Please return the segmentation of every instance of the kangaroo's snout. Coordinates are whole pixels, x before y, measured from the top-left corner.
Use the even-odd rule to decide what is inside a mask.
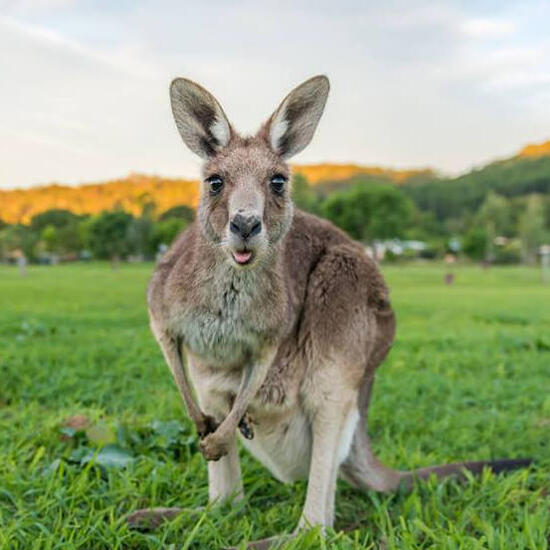
[[[262,226],[260,217],[256,215],[252,215],[248,216],[237,213],[230,222],[230,231],[240,237],[244,240],[253,237],[261,232]]]

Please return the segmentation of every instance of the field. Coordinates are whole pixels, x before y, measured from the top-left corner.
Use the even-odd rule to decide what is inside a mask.
[[[14,268],[0,267],[0,548],[13,550],[80,549],[207,549],[238,544],[295,528],[305,495],[305,483],[285,486],[275,481],[254,459],[241,452],[247,498],[243,506],[193,510],[207,502],[206,468],[169,373],[148,329],[144,292],[152,265],[125,265],[115,271],[103,264],[32,267],[23,279]],[[456,267],[456,285],[443,285],[443,266],[385,266],[398,318],[398,338],[387,362],[379,369],[371,413],[370,431],[380,458],[395,467],[408,468],[466,459],[532,456],[537,464],[529,470],[498,476],[488,473],[465,482],[421,483],[409,494],[384,495],[358,492],[341,482],[338,489],[336,528],[324,540],[318,532],[304,534],[287,548],[482,549],[547,549],[550,542],[550,287],[542,287],[536,269]],[[153,532],[129,531],[124,515],[142,506],[182,506],[190,510]]]

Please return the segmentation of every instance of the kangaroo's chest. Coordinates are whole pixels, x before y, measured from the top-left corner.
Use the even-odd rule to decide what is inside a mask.
[[[277,308],[269,307],[264,297],[265,291],[260,281],[255,281],[247,274],[215,278],[205,283],[201,289],[197,300],[183,309],[183,314],[178,316],[178,328],[187,349],[209,365],[230,367],[240,365],[254,357],[272,336],[277,324]]]

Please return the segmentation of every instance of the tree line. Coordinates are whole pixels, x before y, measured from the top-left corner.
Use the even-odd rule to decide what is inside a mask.
[[[295,182],[295,200],[303,209],[324,216],[346,231],[354,238],[368,244],[394,239],[420,241],[427,245],[420,254],[427,258],[441,257],[449,252],[455,253],[459,252],[473,260],[494,263],[536,263],[539,246],[550,242],[550,185],[548,191],[514,195],[500,194],[493,189],[485,189],[485,194],[463,207],[465,200],[459,206],[452,201],[456,194],[453,182],[441,180],[400,186],[390,181],[356,178],[346,185],[327,186],[323,192],[323,185],[313,190],[302,177],[296,177]],[[449,204],[449,209],[454,208],[453,212],[442,215],[424,200],[418,200],[416,189],[427,186],[436,189],[440,204]],[[550,163],[548,177],[550,183]]]
[[[22,254],[30,261],[48,260],[53,257],[61,259],[127,259],[131,256],[142,259],[153,259],[163,245],[169,245],[178,234],[194,220],[194,210],[185,205],[175,206],[157,216],[154,202],[144,204],[141,213],[136,216],[119,208],[94,215],[78,215],[64,209],[52,209],[33,216],[28,225],[21,224],[3,225],[0,229],[0,255],[5,259]]]

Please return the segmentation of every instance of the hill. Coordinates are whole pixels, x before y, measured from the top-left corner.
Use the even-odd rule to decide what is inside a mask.
[[[432,211],[438,219],[459,218],[476,210],[490,191],[511,198],[536,193],[546,195],[550,194],[550,141],[545,144],[528,146],[517,155],[508,159],[496,161],[455,178],[436,179],[406,186],[404,190],[410,196],[420,209]]]
[[[431,169],[417,170],[397,170],[374,166],[364,166],[353,164],[332,164],[324,163],[322,164],[294,166],[292,171],[296,174],[301,174],[305,176],[309,183],[314,185],[331,183],[345,181],[351,178],[362,176],[372,176],[375,178],[384,179],[397,184],[403,184],[420,177],[435,177],[435,173]]]
[[[119,207],[133,214],[140,213],[144,204],[154,200],[158,212],[162,212],[175,205],[182,204],[196,207],[199,196],[197,181],[164,178],[132,174],[125,178],[101,183],[83,185],[74,187],[56,184],[21,190],[0,191],[0,219],[8,223],[28,223],[34,215],[53,208],[67,209],[77,214],[93,214]]]
[[[529,157],[550,156],[550,140],[539,144],[532,144],[528,145],[521,150],[518,156],[521,157]]]

